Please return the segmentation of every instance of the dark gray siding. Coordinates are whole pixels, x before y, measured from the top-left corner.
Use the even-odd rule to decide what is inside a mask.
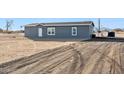
[[[93,32],[94,28],[91,24],[89,27],[90,33],[91,35]]]
[[[25,27],[25,31],[24,32],[26,37],[37,38],[38,36],[38,27],[32,26],[34,27]]]
[[[91,31],[89,26],[62,26],[58,27],[55,27],[56,33],[56,35],[50,36],[52,35],[47,35],[47,28],[49,27],[42,27],[43,33],[43,37],[39,37],[42,38],[62,38],[67,39],[65,38],[69,39],[67,38],[72,39],[90,39],[90,37]],[[31,37],[34,38],[38,38],[38,28],[41,28],[39,27],[25,27],[25,36]],[[77,36],[72,36],[72,27],[77,27]]]

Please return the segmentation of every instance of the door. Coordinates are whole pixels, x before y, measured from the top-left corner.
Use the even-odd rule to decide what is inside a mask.
[[[42,28],[39,28],[38,31],[38,36],[41,37],[42,37]]]

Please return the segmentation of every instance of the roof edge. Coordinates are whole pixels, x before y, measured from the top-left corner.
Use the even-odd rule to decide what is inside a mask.
[[[24,25],[26,27],[41,26],[49,26],[49,25],[53,26],[51,25],[55,26],[56,24],[56,26],[67,25],[65,24],[70,25],[78,25],[76,24],[85,25],[91,25],[95,26],[93,22],[94,21],[82,21],[78,22],[56,22],[42,23],[35,23]]]

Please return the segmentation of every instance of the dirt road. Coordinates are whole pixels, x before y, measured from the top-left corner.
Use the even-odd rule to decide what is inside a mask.
[[[79,42],[81,43],[77,43],[63,46],[58,48],[52,49],[47,50],[36,54],[31,56],[22,58],[17,60],[11,61],[7,63],[4,63],[0,65],[0,73],[24,73],[22,74],[31,73],[46,73],[55,74],[53,73],[62,74],[81,74],[86,73],[84,74],[95,73],[109,73],[113,74],[116,73],[121,74],[119,73],[124,73],[124,43],[118,42]]]

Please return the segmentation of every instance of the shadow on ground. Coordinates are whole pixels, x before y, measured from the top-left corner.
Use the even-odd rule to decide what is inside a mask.
[[[98,37],[86,40],[82,39],[70,39],[66,38],[62,39],[48,38],[47,39],[45,38],[34,38],[26,37],[29,39],[36,41],[52,41],[65,42],[70,42],[68,41],[73,42],[77,42],[75,41],[84,42],[124,42],[124,38],[114,37],[110,38],[112,37]]]
[[[95,37],[97,38],[93,38],[88,40],[83,40],[86,42],[98,42],[96,41],[101,42],[124,42],[124,38],[119,38],[115,37],[117,38],[113,37],[115,38],[105,37]]]
[[[79,41],[83,41],[83,39],[71,39],[65,38],[63,39],[59,38],[61,39],[51,38],[46,38],[48,39],[44,38],[34,38],[26,37],[26,38],[36,41],[52,41],[65,42],[70,42],[68,41],[72,42]]]

